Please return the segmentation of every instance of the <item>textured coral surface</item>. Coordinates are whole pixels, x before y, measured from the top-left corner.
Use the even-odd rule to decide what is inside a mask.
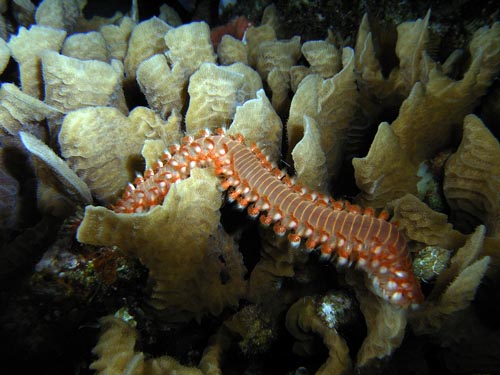
[[[462,1],[451,7],[447,2],[367,1],[170,1],[30,1],[0,0],[0,280],[0,322],[2,373],[23,373],[35,363],[40,374],[331,374],[366,373],[374,374],[497,373],[500,366],[500,224],[500,100],[500,7],[492,1]],[[199,136],[225,126],[226,138],[242,149]]]

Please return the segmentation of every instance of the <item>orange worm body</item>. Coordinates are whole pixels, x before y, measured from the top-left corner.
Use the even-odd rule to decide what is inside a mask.
[[[292,245],[298,246],[303,238],[308,249],[320,248],[322,255],[326,257],[334,256],[340,266],[354,264],[365,271],[371,281],[371,291],[393,303],[403,306],[420,303],[423,299],[419,283],[413,273],[405,240],[394,224],[387,221],[385,217],[374,217],[372,209],[362,210],[357,206],[335,201],[328,197],[312,192],[293,183],[288,175],[274,167],[256,146],[248,147],[240,137],[227,136],[221,130],[215,136],[205,132],[197,138],[186,137],[182,146],[172,146],[170,152],[166,152],[156,166],[146,171],[144,177],[138,176],[134,185],[129,184],[122,198],[114,207],[114,211],[125,213],[142,212],[155,205],[161,204],[171,185],[177,181],[187,178],[194,167],[215,167],[215,173],[222,178],[222,187],[229,190],[228,199],[237,201],[240,207],[248,207],[248,214],[253,217],[260,216],[260,221],[266,225],[274,224],[276,234],[283,235],[288,232],[288,237]]]

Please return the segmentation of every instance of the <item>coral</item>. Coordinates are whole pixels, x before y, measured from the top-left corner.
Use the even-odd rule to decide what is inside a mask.
[[[304,56],[310,65],[308,74],[312,74],[317,73],[324,79],[332,77],[340,70],[342,61],[341,60],[341,55],[335,45],[326,41],[308,41],[303,44],[301,48],[302,55]]]
[[[375,208],[383,208],[387,203],[408,193],[413,194],[417,194],[417,166],[411,161],[406,153],[400,146],[397,138],[391,128],[387,123],[381,123],[379,127],[369,151],[366,157],[362,158],[355,158],[351,161],[354,167],[357,186],[362,190],[357,199],[361,204],[368,205]]]
[[[222,372],[221,368],[222,360],[222,356],[224,352],[228,350],[231,346],[231,336],[227,329],[222,325],[217,331],[210,339],[208,344],[199,363],[199,367],[203,374],[210,375],[220,375]]]
[[[99,341],[93,351],[100,358],[91,364],[90,368],[97,371],[97,374],[116,374],[125,372],[140,375],[158,375],[167,373],[171,373],[189,375],[202,375],[201,371],[195,368],[184,366],[179,363],[169,356],[164,356],[156,358],[145,359],[144,353],[133,351],[138,339],[133,320],[124,321],[122,318],[115,316],[106,316],[100,320],[101,328],[103,332]]]
[[[146,139],[143,147],[141,151],[141,154],[145,161],[145,165],[146,169],[153,167],[158,160],[158,155],[162,154],[168,144],[174,144],[179,142],[182,138],[182,134],[181,125],[182,117],[179,112],[175,111],[170,115],[166,122],[162,120],[157,114],[144,107],[140,107],[140,109],[136,109],[131,113],[139,115],[137,119],[140,125],[141,123],[147,125],[150,129],[145,128],[144,130],[152,131],[160,137],[160,139]]]
[[[349,356],[349,349],[344,339],[338,334],[337,329],[342,323],[338,322],[332,325],[331,322],[324,321],[324,310],[327,308],[337,309],[336,313],[341,315],[345,313],[345,307],[333,306],[326,307],[326,297],[316,299],[311,297],[305,297],[294,303],[287,312],[286,321],[286,325],[288,330],[294,337],[300,341],[294,345],[294,351],[299,352],[307,353],[307,347],[311,345],[310,332],[321,336],[329,351],[327,360],[318,370],[315,375],[332,374],[342,374],[352,370],[352,365]],[[338,296],[342,299],[344,297]]]
[[[321,144],[322,137],[316,121],[310,117],[304,114],[303,123],[303,137],[295,146],[291,154],[294,162],[294,166],[298,177],[297,179],[299,183],[317,191],[327,191],[328,187],[328,174],[325,153],[322,151]]]
[[[337,176],[343,159],[343,155],[347,142],[347,130],[356,113],[358,93],[356,87],[354,76],[354,50],[346,47],[342,52],[342,60],[343,68],[332,77],[324,80],[320,75],[310,74],[302,80],[291,102],[289,118],[287,123],[288,141],[291,151],[304,134],[304,114],[316,121],[320,136],[321,148],[324,154],[327,169],[326,179],[320,183],[321,190],[326,190],[331,179]],[[312,166],[310,174],[315,173],[316,169]]]
[[[18,34],[11,37],[8,44],[13,57],[19,63],[21,86],[23,92],[38,99],[42,98],[42,87],[43,82],[41,77],[40,62],[42,52],[50,50],[57,51],[61,48],[66,35],[66,31],[36,25],[32,25],[28,30],[22,26],[19,30]]]
[[[413,22],[404,22],[397,26],[398,39],[395,48],[396,55],[399,57],[399,69],[393,72],[397,76],[395,79],[395,88],[399,91],[407,94],[415,82],[424,74],[422,61],[425,57],[425,49],[429,42],[429,28],[428,28],[431,11],[429,9],[423,19],[419,19]]]
[[[459,249],[451,259],[450,266],[439,275],[432,291],[424,306],[411,315],[411,322],[414,330],[420,334],[431,334],[436,335],[440,333],[440,340],[444,343],[453,338],[459,336],[458,332],[462,331],[462,335],[466,334],[460,328],[460,319],[456,318],[463,310],[467,308],[474,297],[477,289],[490,263],[490,258],[486,256],[479,259],[483,244],[485,232],[485,226],[479,226],[467,241],[464,246]],[[438,332],[445,329],[447,332]]]
[[[209,28],[207,24],[202,22],[192,22],[192,23],[180,26],[167,32],[165,36],[165,43],[168,48],[167,56],[172,66],[179,64],[185,71],[187,77],[193,74],[204,62],[215,63],[216,57],[210,39],[209,33]]]
[[[397,222],[400,229],[411,239],[429,245],[436,245],[444,248],[453,249],[464,244],[466,236],[453,228],[445,214],[434,211],[424,203],[410,193],[401,198],[394,200],[387,206],[394,211],[393,221]]]
[[[346,282],[354,288],[359,306],[365,320],[367,328],[367,333],[357,354],[356,365],[358,368],[373,369],[379,367],[381,362],[388,359],[391,354],[400,346],[404,337],[407,321],[407,315],[406,311],[397,306],[386,301],[371,293],[368,293],[364,285],[367,282],[355,274],[350,273],[346,275]]]
[[[276,40],[276,33],[274,28],[269,25],[264,24],[257,27],[252,27],[247,31],[246,36],[247,47],[248,55],[248,61],[250,66],[256,66],[258,53],[259,53],[260,45],[265,42],[270,42]]]
[[[27,26],[34,23],[35,19],[34,19],[36,7],[31,1],[21,0],[16,0],[11,3],[12,11],[13,15],[19,24],[23,26]]]
[[[186,80],[185,73],[179,64],[175,64],[171,69],[164,54],[156,54],[140,63],[137,69],[137,81],[148,102],[149,106],[165,118],[169,116],[172,111],[181,111],[186,100]]]
[[[478,117],[470,115],[465,117],[462,140],[456,152],[450,156],[445,166],[443,186],[444,194],[452,212],[451,218],[458,228],[469,232],[475,225],[482,223],[486,225],[489,234],[494,236],[499,234],[500,226],[499,220],[500,216],[500,145]]]
[[[37,8],[35,14],[35,19],[37,24],[44,26],[65,30],[69,32],[73,31],[81,15],[81,10],[80,5],[84,3],[77,0],[43,0]]]
[[[62,154],[72,168],[88,185],[97,199],[107,204],[113,203],[122,192],[123,187],[134,175],[135,168],[140,167],[140,152],[145,139],[154,138],[161,138],[164,122],[148,109],[140,107],[135,108],[127,118],[118,109],[111,107],[89,107],[73,111],[65,117],[59,135],[59,142]]]
[[[235,136],[240,134],[245,138],[247,142],[257,144],[261,147],[263,152],[268,156],[270,160],[278,160],[281,154],[281,143],[283,127],[281,120],[274,110],[263,89],[259,89],[255,94],[256,98],[247,100],[241,105],[237,107],[228,134]]]
[[[0,74],[3,73],[6,68],[11,56],[11,52],[7,44],[4,40],[0,38]]]
[[[407,151],[414,161],[419,162],[450,145],[453,138],[459,136],[460,129],[457,125],[461,124],[464,117],[471,112],[478,100],[485,92],[500,69],[500,23],[496,23],[490,28],[486,27],[479,30],[475,33],[470,44],[471,64],[461,80],[455,81],[446,76],[433,62],[423,59],[429,70],[424,81],[415,83],[407,99],[402,103],[398,117],[391,125],[399,140],[402,148]]]
[[[285,288],[285,282],[290,278],[295,277],[296,273],[307,260],[307,255],[299,253],[289,246],[287,238],[281,237],[277,237],[268,231],[261,231],[262,242],[259,261],[255,265],[249,277],[249,283],[247,297],[251,302],[266,306],[281,312],[286,307],[286,303],[292,302],[295,295],[294,290],[290,291]],[[276,295],[283,296],[277,300]]]
[[[278,41],[264,41],[259,44],[256,66],[257,70],[265,80],[273,69],[277,69],[282,72],[287,72],[298,60],[300,56],[300,37],[295,37],[289,40]]]
[[[137,338],[137,332],[131,326],[131,324],[113,316],[109,316],[101,319],[100,323],[104,333],[101,337],[99,342],[93,350],[94,353],[99,356],[99,360],[95,361],[91,364],[91,368],[97,371],[97,373],[121,373],[126,369],[132,370],[136,373],[143,371],[143,357],[142,353],[133,353]]]
[[[146,59],[156,54],[165,52],[166,48],[164,38],[165,34],[172,29],[170,25],[167,24],[158,18],[154,17],[142,22],[133,28],[128,43],[127,53],[124,60],[125,73],[128,79],[132,81],[136,78],[136,71],[139,64]]]
[[[64,55],[82,60],[95,60],[107,62],[109,59],[106,47],[106,42],[101,33],[97,32],[91,32],[87,33],[80,33],[74,34],[65,39],[61,53]]]
[[[229,35],[224,35],[221,40],[218,46],[217,51],[218,58],[221,65],[229,65],[236,62],[241,62],[248,65],[247,47],[243,42]]]
[[[38,125],[42,120],[51,120],[59,117],[62,114],[57,109],[23,92],[14,84],[4,83],[0,89],[0,106],[2,113],[2,126],[5,131],[11,135],[15,135],[21,130],[37,133],[36,129],[41,129]]]
[[[300,37],[296,36],[288,40],[282,40],[264,41],[259,46],[256,58],[256,68],[262,78],[266,81],[270,88],[272,93],[271,98],[271,102],[278,113],[283,114],[288,110],[289,105],[288,92],[290,88],[290,68],[295,65],[300,57]]]
[[[91,193],[88,187],[68,166],[64,161],[60,158],[45,144],[34,136],[28,133],[21,132],[20,136],[23,143],[26,148],[39,163],[37,163],[37,173],[39,180],[39,196],[41,193],[41,189],[50,189],[49,195],[45,197],[39,197],[39,209],[43,212],[50,213],[55,216],[66,217],[75,204],[90,204],[92,201]]]
[[[124,113],[128,112],[125,102],[122,86],[122,71],[123,67],[118,64],[108,64],[101,61],[89,60],[81,60],[61,55],[54,51],[44,51],[41,61],[45,90],[45,102],[50,105],[65,113],[80,108],[88,106],[115,106],[121,109]]]
[[[114,24],[105,25],[100,28],[100,32],[106,43],[106,48],[108,52],[111,59],[115,59],[123,61],[126,55],[128,48],[128,43],[132,30],[134,27],[134,23],[130,17],[125,17],[121,20],[119,25],[112,25]]]
[[[166,4],[162,4],[160,7],[160,13],[158,17],[167,23],[171,25],[176,27],[182,25],[182,21],[180,17],[174,9]]]
[[[233,65],[224,67],[209,63],[203,63],[195,73],[189,79],[188,93],[190,98],[189,105],[186,115],[186,128],[189,134],[195,134],[196,132],[205,128],[213,129],[223,126],[229,125],[236,111],[236,107],[242,105],[246,100],[254,98],[257,90],[262,87],[260,79],[256,73],[247,66],[237,63]]]

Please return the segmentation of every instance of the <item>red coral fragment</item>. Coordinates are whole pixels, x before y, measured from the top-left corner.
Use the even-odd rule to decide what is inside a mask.
[[[211,40],[215,50],[217,48],[219,43],[224,35],[230,35],[236,38],[241,40],[243,38],[244,34],[249,27],[252,26],[252,22],[248,20],[245,16],[240,16],[234,18],[225,25],[218,26],[212,29],[211,34]]]

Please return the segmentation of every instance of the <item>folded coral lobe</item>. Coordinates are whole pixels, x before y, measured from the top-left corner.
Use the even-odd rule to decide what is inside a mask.
[[[232,137],[221,133],[215,135],[205,134],[195,139],[187,136],[183,145],[171,147],[171,152],[165,154],[154,169],[146,172],[144,177],[138,177],[135,184],[128,187],[122,200],[115,205],[115,212],[141,212],[162,202],[172,183],[187,178],[194,167],[214,167],[214,173],[220,177],[223,189],[230,189],[228,199],[237,201],[239,207],[247,207],[251,216],[260,216],[260,221],[265,225],[273,224],[274,231],[279,235],[287,233],[292,245],[298,246],[303,239],[307,249],[320,248],[323,256],[335,260],[340,266],[354,264],[367,273],[372,291],[390,302],[404,307],[420,302],[423,298],[419,283],[413,273],[405,240],[395,225],[389,222],[383,217],[375,217],[371,209],[362,211],[358,207],[342,203],[294,184],[288,175],[274,167],[258,147],[245,145],[241,137]]]

